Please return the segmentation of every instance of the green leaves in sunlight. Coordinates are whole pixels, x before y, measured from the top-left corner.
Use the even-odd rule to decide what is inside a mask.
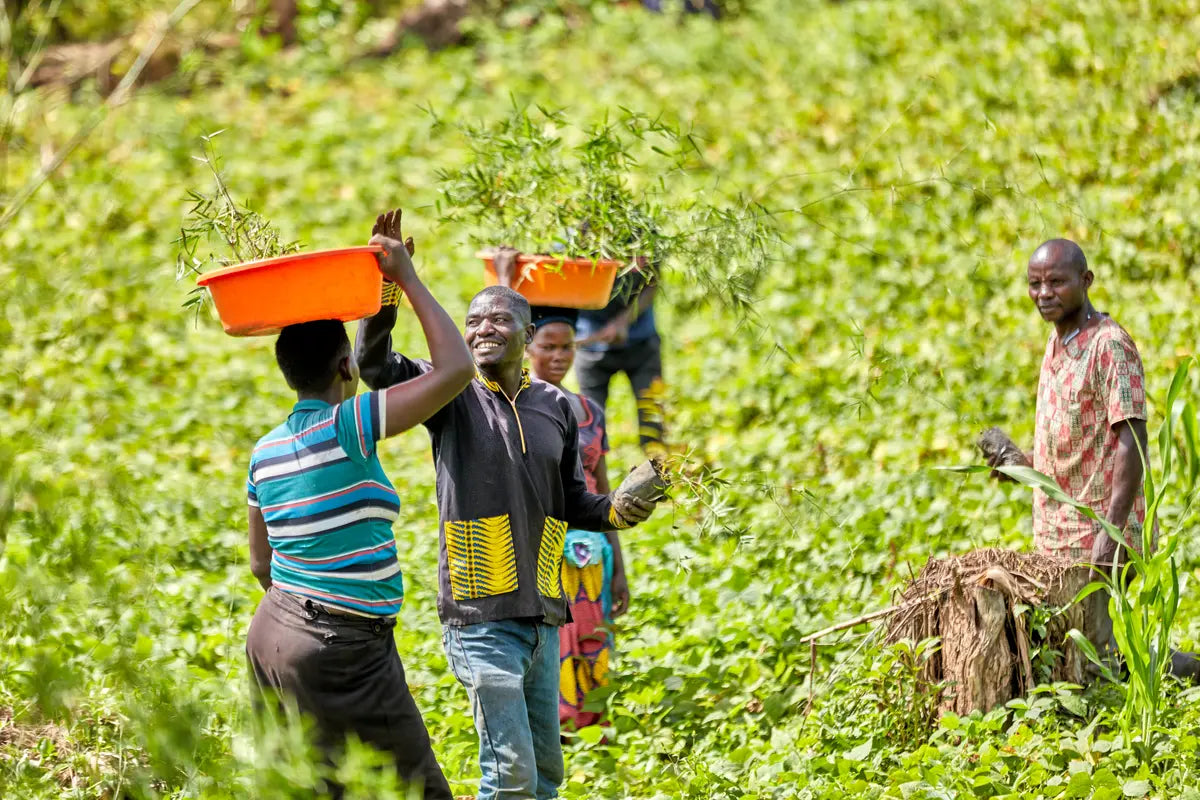
[[[593,122],[575,119],[566,111],[517,107],[499,122],[460,124],[457,131],[465,140],[472,156],[463,167],[439,170],[442,222],[464,225],[479,246],[506,245],[528,253],[617,260],[631,264],[635,256],[646,259],[642,271],[648,281],[665,269],[674,269],[690,303],[714,300],[747,314],[752,311],[758,285],[771,265],[779,259],[781,245],[774,220],[767,208],[739,193],[722,205],[706,200],[714,189],[697,186],[687,193],[688,174],[704,164],[697,137],[661,116],[650,116],[624,107]]]
[[[276,368],[269,339],[231,338],[178,312],[195,271],[305,246],[365,244],[377,213],[401,205],[421,277],[456,319],[483,282],[478,247],[506,243],[530,250],[662,257],[658,300],[667,430],[683,483],[648,523],[621,534],[633,600],[616,624],[611,687],[588,698],[610,723],[566,741],[564,800],[722,800],[1141,797],[1199,800],[1200,693],[1160,672],[1168,649],[1200,650],[1196,489],[1200,474],[1200,369],[1181,371],[1200,339],[1200,185],[1193,172],[1200,132],[1196,47],[1200,0],[999,3],[989,0],[753,0],[716,23],[705,15],[653,14],[637,2],[485,2],[469,24],[470,45],[432,52],[410,37],[386,57],[357,58],[392,32],[409,3],[300,0],[296,47],[258,33],[269,3],[200,3],[178,32],[206,43],[234,31],[229,47],[182,46],[178,79],[141,87],[95,129],[0,233],[0,792],[3,799],[313,797],[313,784],[334,769],[357,799],[408,797],[374,752],[355,746],[332,768],[312,758],[301,726],[255,713],[243,645],[261,591],[248,569],[244,479],[253,443],[287,416],[294,399]],[[1032,438],[1038,367],[1048,331],[1026,296],[1025,259],[1041,241],[1060,235],[1080,242],[1096,275],[1090,297],[1132,334],[1144,361],[1150,395],[1149,498],[1159,523],[1159,548],[1134,563],[1112,602],[1130,669],[1089,686],[1047,683],[991,712],[946,717],[915,675],[942,655],[933,641],[885,647],[863,626],[806,644],[805,635],[892,605],[894,593],[930,561],[983,548],[1029,548],[1030,488],[1057,491],[1036,474],[1009,472],[1019,485],[931,472],[932,466],[971,462],[978,430],[1001,425],[1018,443]],[[468,698],[446,667],[436,609],[438,524],[428,437],[412,431],[381,447],[384,468],[404,501],[395,528],[407,595],[394,635],[414,695],[455,795],[477,794],[477,747]],[[4,139],[0,195],[27,184],[104,103],[100,87],[86,79],[71,91],[30,89],[0,102]],[[54,2],[16,4],[38,25],[13,31],[15,48],[35,34],[102,41],[175,3],[63,0],[61,26],[47,16]],[[606,410],[613,482],[642,460],[633,392],[623,377],[613,382]],[[401,313],[393,346],[417,358],[426,354],[418,322]]]

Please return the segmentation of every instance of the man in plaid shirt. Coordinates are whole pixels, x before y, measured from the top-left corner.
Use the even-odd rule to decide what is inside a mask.
[[[1145,453],[1147,443],[1144,370],[1132,337],[1107,314],[1095,310],[1087,295],[1094,278],[1081,249],[1073,242],[1057,238],[1040,246],[1028,261],[1028,293],[1044,320],[1055,324],[1046,346],[1038,386],[1033,468],[1054,478],[1067,494],[1095,510],[1124,532],[1127,544],[1140,550],[1145,507],[1142,489],[1143,466],[1139,448]],[[1033,532],[1038,549],[1095,564],[1111,564],[1118,547],[1097,522],[1037,491],[1034,498]]]
[[[1034,448],[1030,456],[1033,468],[1055,479],[1065,493],[1088,506],[1124,532],[1125,545],[1141,551],[1146,506],[1142,489],[1143,467],[1141,453],[1147,453],[1147,442],[1144,370],[1132,337],[1108,315],[1096,310],[1087,296],[1094,279],[1080,246],[1066,239],[1053,239],[1039,246],[1028,261],[1028,294],[1044,320],[1053,323],[1041,367],[1037,398]],[[1109,566],[1120,557],[1117,544],[1095,520],[1035,489],[1033,513],[1034,545],[1043,552],[1067,556],[1081,563]],[[1105,593],[1094,593],[1085,601],[1088,637],[1102,650],[1113,648],[1111,620]],[[1200,671],[1200,662],[1191,653],[1174,652],[1172,673],[1195,678]]]

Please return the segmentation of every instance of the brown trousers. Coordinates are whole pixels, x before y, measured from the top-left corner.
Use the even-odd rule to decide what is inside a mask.
[[[423,786],[427,800],[450,800],[453,796],[433,752],[425,725],[409,689],[393,637],[394,621],[330,614],[308,600],[272,587],[261,602],[250,625],[246,648],[251,669],[260,687],[276,690],[293,699],[300,710],[315,720],[321,748],[329,755],[336,753],[349,733],[393,756],[398,773],[405,781]],[[330,788],[335,797],[340,794],[338,787]]]
[[[1084,634],[1102,656],[1116,653],[1117,645],[1113,630],[1113,622],[1109,610],[1109,593],[1103,589],[1093,593],[1082,601],[1084,612]],[[1169,672],[1176,677],[1194,681],[1200,679],[1200,658],[1194,653],[1172,650]],[[1099,580],[1100,576],[1091,566],[1082,566],[1078,568],[1087,570],[1089,580]]]

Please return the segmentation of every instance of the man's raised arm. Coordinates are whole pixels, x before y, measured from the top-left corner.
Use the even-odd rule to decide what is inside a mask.
[[[384,305],[377,314],[360,322],[356,337],[355,356],[359,366],[361,378],[368,387],[377,390],[414,378],[424,372],[420,364],[392,350],[391,333],[397,317],[397,305]]]
[[[355,358],[359,366],[361,378],[368,387],[374,390],[385,388],[414,378],[430,369],[430,365],[414,361],[392,350],[391,333],[397,318],[399,302],[402,294],[402,285],[389,279],[384,285],[381,309],[377,314],[360,322],[356,335]],[[372,231],[373,244],[377,235],[386,234],[393,220],[387,215],[379,215]],[[414,252],[413,240],[410,236],[403,243],[410,257]],[[400,236],[398,210],[394,219],[396,226],[395,235]]]

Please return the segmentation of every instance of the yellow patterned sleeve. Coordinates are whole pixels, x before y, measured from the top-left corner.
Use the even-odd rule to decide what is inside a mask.
[[[384,279],[381,297],[381,305],[385,307],[392,306],[398,306],[403,293],[399,285],[389,280]]]
[[[614,506],[610,506],[609,516],[609,521],[613,528],[619,530],[627,529],[633,527],[618,514]]]

